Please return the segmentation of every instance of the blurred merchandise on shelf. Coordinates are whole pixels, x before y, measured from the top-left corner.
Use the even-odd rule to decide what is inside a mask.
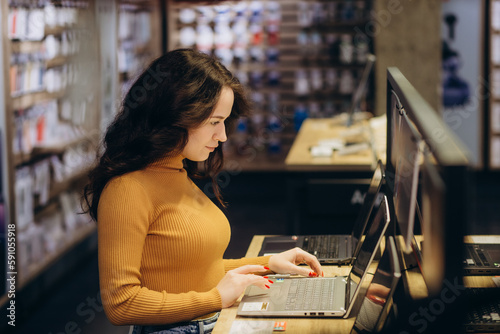
[[[152,59],[153,57],[158,56],[158,51],[150,47],[152,36],[152,26],[157,8],[147,6],[147,2],[135,4],[131,2],[128,2],[119,4],[118,27],[118,69],[120,76],[121,98],[125,95],[132,84],[134,80]]]
[[[360,78],[367,54],[373,49],[372,43],[365,34],[359,34],[360,28],[368,22],[372,1],[363,0],[343,1],[312,1],[254,0],[229,3],[202,4],[171,1],[169,11],[169,49],[184,47],[194,47],[201,51],[218,57],[238,78],[248,89],[248,95],[253,103],[253,114],[244,132],[239,129],[228,141],[226,151],[241,154],[242,136],[250,136],[245,141],[254,151],[270,154],[288,151],[304,117],[329,117],[346,110],[355,87]],[[373,104],[373,86],[371,84],[364,105],[369,110]],[[277,119],[279,122],[279,131],[275,131]]]
[[[89,216],[81,214],[80,200],[82,185],[96,156],[96,142],[100,139],[98,99],[100,86],[95,84],[99,69],[97,28],[94,20],[95,16],[94,0],[57,1],[53,0],[11,0],[4,8],[8,9],[6,26],[8,41],[3,52],[8,64],[4,81],[7,87],[5,123],[13,129],[7,139],[7,173],[13,177],[9,182],[7,194],[13,194],[9,201],[10,222],[15,228],[16,244],[16,271],[19,278],[17,288],[21,288],[43,271],[64,252],[95,229],[89,222]],[[134,35],[143,32],[135,25]],[[148,37],[141,35],[141,40]]]
[[[97,133],[93,134],[81,126],[87,123],[86,119],[91,117],[92,111],[88,109],[92,107],[93,95],[86,98],[75,100],[64,99],[56,100],[46,100],[27,108],[14,111],[14,119],[15,129],[12,149],[14,154],[30,155],[35,148],[44,148],[57,147],[64,143],[72,143],[76,141],[90,140],[92,136],[97,135]]]
[[[51,210],[38,218],[34,221],[27,223],[22,229],[18,230],[18,261],[17,268],[21,281],[26,281],[41,268],[75,242],[83,232],[88,231],[92,226],[87,217],[78,213],[80,209],[80,197],[79,193],[75,191],[61,193],[52,206]]]

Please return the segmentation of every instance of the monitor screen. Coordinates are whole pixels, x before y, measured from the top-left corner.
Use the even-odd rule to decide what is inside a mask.
[[[422,252],[422,273],[430,294],[435,295],[440,291],[444,277],[444,244],[445,240],[443,223],[444,219],[444,213],[445,185],[434,163],[430,152],[424,153],[424,161],[421,167],[421,199],[423,243]]]
[[[399,124],[398,133],[394,135],[398,139],[394,147],[397,151],[394,180],[393,200],[396,217],[401,234],[403,237],[407,253],[411,251],[411,244],[413,236],[418,185],[419,166],[421,158],[421,146],[422,140],[418,132],[407,116],[404,111],[399,118]]]
[[[389,107],[391,120],[390,121],[391,129],[389,129],[391,135],[387,138],[391,141],[387,143],[390,150],[391,154],[387,156],[388,162],[387,160],[386,170],[388,170],[387,176],[394,176],[394,172],[397,161],[396,161],[398,154],[398,140],[401,135],[400,130],[401,116],[404,110],[399,99],[397,95],[394,91],[391,91],[390,99],[390,103]],[[393,178],[389,178],[388,181],[392,187],[394,183]]]
[[[351,236],[356,246],[355,250],[352,254],[356,255],[361,247],[361,243],[358,242],[358,237],[362,235],[368,223],[372,216],[372,211],[374,206],[378,205],[377,201],[382,201],[378,199],[382,185],[384,177],[383,168],[383,163],[379,160],[376,167],[371,180],[367,191],[364,197],[362,207],[358,214],[357,218],[352,231]]]

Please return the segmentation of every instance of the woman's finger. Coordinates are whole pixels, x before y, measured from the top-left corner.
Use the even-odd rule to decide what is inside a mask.
[[[270,280],[267,276],[262,276],[250,274],[237,274],[237,278],[244,287],[247,287],[251,285],[255,285],[261,288],[266,289],[270,288],[270,287],[274,282]]]
[[[298,252],[297,259],[299,262],[304,262],[319,276],[324,276],[322,267],[321,265],[315,256],[309,253],[302,250],[303,249],[298,249],[297,252]]]
[[[239,267],[232,270],[234,272],[240,274],[248,274],[256,272],[265,272],[270,270],[268,267],[259,265],[245,265],[240,267]]]
[[[258,278],[254,280],[253,279],[251,285],[254,285],[259,287],[263,289],[269,289],[274,283],[273,281],[268,279],[261,276],[255,276]]]

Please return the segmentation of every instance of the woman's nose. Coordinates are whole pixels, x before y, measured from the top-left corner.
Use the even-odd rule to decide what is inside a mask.
[[[228,139],[227,138],[225,127],[223,124],[218,131],[214,134],[214,139],[220,142],[224,142]]]

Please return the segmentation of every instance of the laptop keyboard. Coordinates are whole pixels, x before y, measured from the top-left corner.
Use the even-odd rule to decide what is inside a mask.
[[[471,306],[466,314],[465,323],[468,324],[478,324],[483,323],[500,324],[500,295],[497,289],[477,288],[471,288],[466,290],[467,304]]]
[[[291,283],[286,303],[285,310],[316,310],[329,309],[333,308],[334,279],[323,278],[309,279],[295,279],[291,281]]]
[[[339,258],[339,248],[340,246],[339,237],[335,235],[315,235],[313,236],[309,236],[304,239],[303,249],[319,258]],[[346,240],[343,237],[342,240]]]
[[[482,249],[481,249],[480,245],[467,245],[466,249],[467,257],[466,255],[466,260],[463,262],[467,265],[474,266],[486,266],[486,267],[490,266],[490,264],[484,254],[484,250]]]

